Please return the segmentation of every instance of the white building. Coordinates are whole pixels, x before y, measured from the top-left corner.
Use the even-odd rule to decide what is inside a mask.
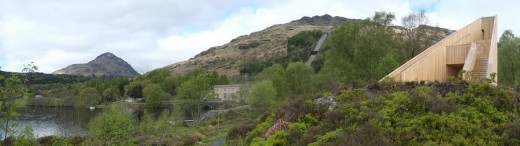
[[[227,85],[216,85],[214,86],[214,90],[217,95],[217,96],[221,101],[230,100],[238,100],[239,95],[238,92],[240,88],[240,85],[238,84],[231,84]]]

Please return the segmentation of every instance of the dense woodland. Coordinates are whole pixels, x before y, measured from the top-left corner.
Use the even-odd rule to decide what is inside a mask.
[[[89,123],[89,137],[46,137],[37,140],[26,133],[8,139],[12,144],[70,145],[183,145],[207,145],[219,139],[226,139],[225,145],[520,145],[520,93],[520,39],[509,30],[503,33],[499,43],[499,63],[498,86],[491,85],[489,81],[464,81],[459,77],[450,78],[446,83],[432,82],[398,82],[388,79],[377,82],[395,68],[442,38],[439,30],[420,27],[429,24],[424,12],[414,13],[402,18],[404,31],[398,34],[391,25],[395,17],[392,13],[378,12],[373,17],[358,21],[349,21],[333,29],[316,61],[310,67],[304,64],[323,31],[304,31],[288,39],[286,56],[277,56],[261,61],[250,62],[242,67],[240,76],[230,77],[211,71],[199,70],[181,75],[173,75],[165,70],[156,70],[133,79],[121,77],[107,78],[95,78],[68,76],[57,76],[34,73],[3,75],[9,78],[2,78],[2,104],[9,100],[5,92],[20,86],[20,97],[29,98],[27,105],[46,106],[95,106],[104,105],[104,111]],[[230,108],[243,105],[248,106],[211,118],[199,119],[208,109],[203,109],[201,105],[217,100],[212,86],[232,83],[242,84],[240,98],[235,101],[221,103],[220,108]],[[132,105],[120,101],[127,98],[143,99],[144,113],[131,115],[124,110]],[[191,126],[182,124],[185,119],[196,120]],[[32,98],[37,93],[45,98]]]

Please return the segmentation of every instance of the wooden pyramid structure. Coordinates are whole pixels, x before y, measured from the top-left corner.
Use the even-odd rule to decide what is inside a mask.
[[[486,78],[491,79],[493,75],[495,84],[498,76],[497,69],[497,19],[495,15],[491,17],[483,17],[477,20],[454,33],[445,38],[434,45],[428,48],[399,67],[386,76],[393,78],[397,81],[446,81],[451,76],[456,76],[462,70],[464,70],[463,78],[466,80],[478,80]]]

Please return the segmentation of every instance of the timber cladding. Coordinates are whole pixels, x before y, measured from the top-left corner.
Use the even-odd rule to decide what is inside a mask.
[[[490,73],[497,73],[497,53],[496,16],[490,17],[483,17],[473,22],[428,48],[399,67],[386,76],[399,81],[445,81],[449,76],[453,76],[463,68],[468,57],[470,48],[472,43],[476,44],[477,53],[475,57],[471,56],[471,58],[476,58],[476,63],[471,68],[475,68],[475,70],[470,70],[465,72],[483,72],[477,74],[480,79],[485,78],[490,78]]]

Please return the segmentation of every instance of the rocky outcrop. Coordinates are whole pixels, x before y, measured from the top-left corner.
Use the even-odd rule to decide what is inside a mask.
[[[293,21],[294,22],[305,24],[316,25],[321,25],[325,26],[329,25],[336,26],[344,22],[351,21],[355,21],[360,19],[352,19],[336,16],[334,16],[334,17],[327,14],[320,16],[307,17],[307,16],[301,18],[301,19]]]

